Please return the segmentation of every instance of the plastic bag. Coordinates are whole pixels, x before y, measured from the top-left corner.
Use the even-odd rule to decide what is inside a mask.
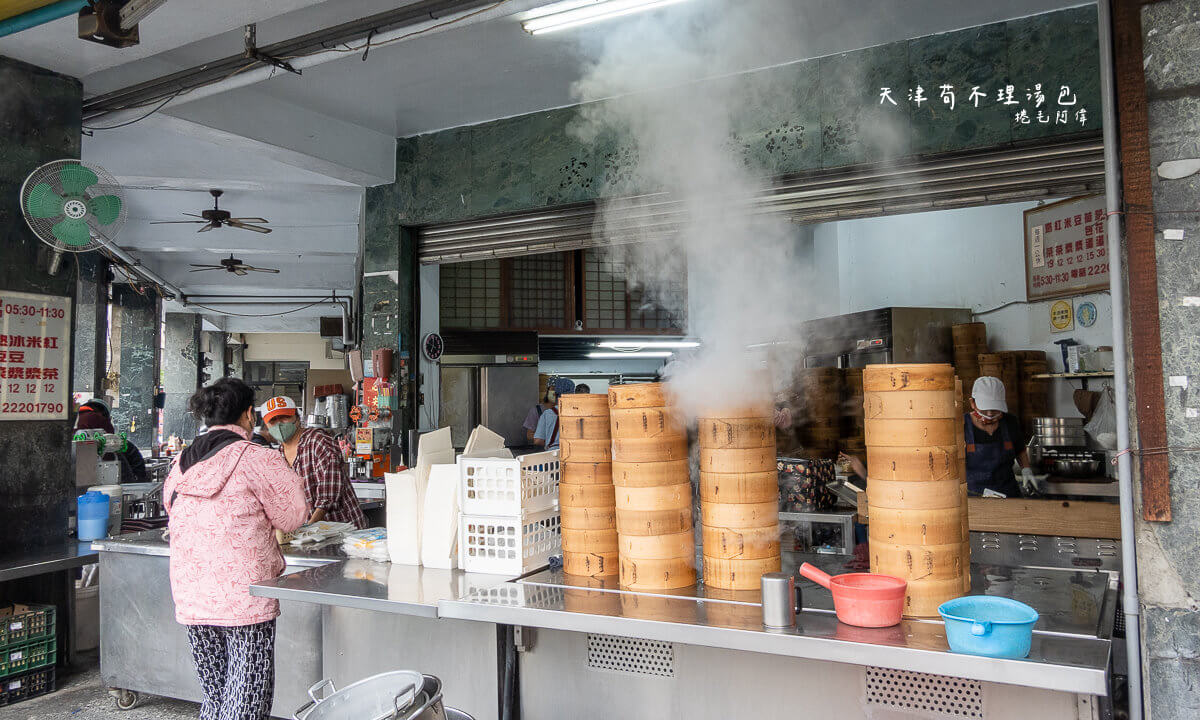
[[[1100,397],[1089,421],[1085,426],[1086,433],[1098,444],[1108,450],[1115,450],[1117,442],[1116,437],[1116,419],[1113,389],[1106,384],[1101,392]]]

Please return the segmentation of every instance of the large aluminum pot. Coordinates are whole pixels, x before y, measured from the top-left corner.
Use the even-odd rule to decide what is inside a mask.
[[[448,720],[442,702],[441,683],[438,678],[413,671],[392,671],[373,676],[337,690],[331,680],[325,680],[312,686],[308,691],[311,701],[293,714],[293,720]]]

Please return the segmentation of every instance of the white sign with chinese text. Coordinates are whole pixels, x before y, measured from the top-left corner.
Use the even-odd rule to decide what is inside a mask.
[[[1031,209],[1024,212],[1024,241],[1028,300],[1067,296],[1109,288],[1109,257],[1103,194],[1073,198]]]
[[[71,330],[71,299],[67,297],[0,291],[0,421],[55,420],[69,418],[69,373]]]

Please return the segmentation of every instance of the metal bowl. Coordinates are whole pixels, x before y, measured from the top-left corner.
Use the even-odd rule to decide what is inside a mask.
[[[1040,429],[1082,429],[1084,425],[1084,418],[1048,417],[1037,417],[1033,419],[1034,427]]]
[[[1102,470],[1103,460],[1095,459],[1058,459],[1053,462],[1053,473],[1061,477],[1078,478],[1087,478],[1103,476]]]

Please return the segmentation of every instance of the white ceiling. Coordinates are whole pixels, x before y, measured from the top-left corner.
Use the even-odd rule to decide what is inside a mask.
[[[520,29],[520,12],[549,0],[509,0],[489,13],[392,45],[372,49],[365,63],[357,52],[305,70],[301,78],[284,72],[250,86],[197,99],[184,96],[156,115],[123,129],[98,131],[83,143],[84,158],[100,163],[130,188],[130,218],[118,242],[163,276],[193,293],[354,292],[363,187],[390,181],[394,172],[394,138],[572,104],[571,87],[621,20],[544,36],[531,37]],[[142,22],[140,46],[119,51],[76,39],[73,17],[0,39],[1,54],[82,78],[86,96],[102,93],[241,52],[243,24],[257,22],[259,43],[263,45],[407,4],[414,0],[173,0]],[[694,0],[659,11],[694,15],[693,22],[720,22],[731,16],[729,7],[752,8],[756,22],[744,25],[747,50],[730,58],[726,67],[705,67],[702,74],[713,75],[776,64],[1080,4],[1079,0],[999,0],[983,3],[948,0]],[[226,228],[198,236],[185,225],[149,225],[151,220],[170,220],[210,205],[209,186],[228,190],[221,204],[237,214],[267,217],[276,230],[268,236]],[[187,263],[213,263],[232,252],[248,263],[285,269],[279,276],[225,277],[223,273],[187,273]],[[236,320],[236,327],[265,331],[296,328],[295,315],[284,319]],[[318,307],[310,316],[331,313]]]

